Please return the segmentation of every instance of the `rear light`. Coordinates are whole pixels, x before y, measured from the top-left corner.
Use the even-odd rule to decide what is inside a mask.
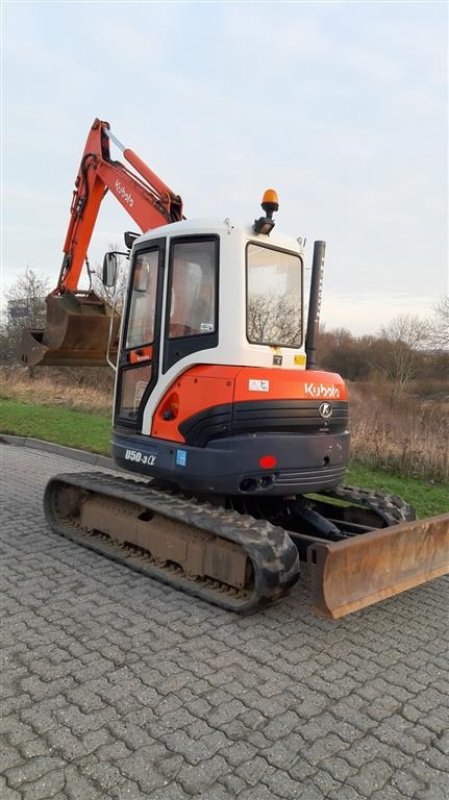
[[[273,455],[265,455],[259,458],[259,466],[263,469],[271,469],[277,466],[277,460],[275,456]]]

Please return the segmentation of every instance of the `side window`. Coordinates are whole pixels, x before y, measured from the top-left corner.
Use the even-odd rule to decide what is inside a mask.
[[[129,311],[125,349],[140,347],[145,344],[151,344],[154,339],[154,333],[159,250],[154,250],[148,252],[138,253],[135,258],[129,306]]]
[[[213,240],[193,240],[188,242],[178,242],[173,245],[171,259],[171,277],[169,294],[170,306],[168,333],[169,340],[180,337],[210,334],[216,332],[217,256],[217,242]]]

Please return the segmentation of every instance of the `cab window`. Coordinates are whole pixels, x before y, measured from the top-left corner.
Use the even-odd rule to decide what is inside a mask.
[[[247,338],[250,343],[299,348],[302,342],[302,260],[298,255],[255,244],[250,242],[247,247]]]
[[[137,254],[135,259],[129,307],[129,313],[125,348],[129,349],[152,343],[154,339],[154,329],[155,321],[159,254],[159,250],[155,250]]]
[[[216,332],[217,264],[217,240],[197,240],[193,239],[189,241],[177,242],[172,246],[171,267],[171,277],[169,293],[170,309],[169,313],[168,334],[169,339],[188,336],[202,336]]]

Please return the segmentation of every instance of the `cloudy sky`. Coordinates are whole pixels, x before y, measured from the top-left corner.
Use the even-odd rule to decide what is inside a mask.
[[[188,218],[211,216],[252,223],[264,188],[274,186],[280,195],[277,229],[292,235],[327,240],[324,317],[328,327],[347,327],[355,333],[373,332],[402,312],[429,315],[433,303],[449,291],[447,218],[448,210],[447,128],[448,124],[447,66],[448,42],[447,5],[443,2],[228,2],[3,2],[2,186],[4,198],[2,250],[3,289],[28,266],[55,284],[59,272],[73,186],[86,136],[95,116],[109,121],[116,136],[140,155],[183,199]],[[89,254],[92,263],[99,262],[111,242],[121,242],[123,230],[133,228],[131,220],[110,195],[104,203]]]

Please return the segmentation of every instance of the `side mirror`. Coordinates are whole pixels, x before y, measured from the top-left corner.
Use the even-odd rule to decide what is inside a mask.
[[[103,261],[102,274],[102,282],[104,286],[108,288],[114,286],[116,281],[117,273],[117,255],[113,252],[109,252],[105,254]]]

